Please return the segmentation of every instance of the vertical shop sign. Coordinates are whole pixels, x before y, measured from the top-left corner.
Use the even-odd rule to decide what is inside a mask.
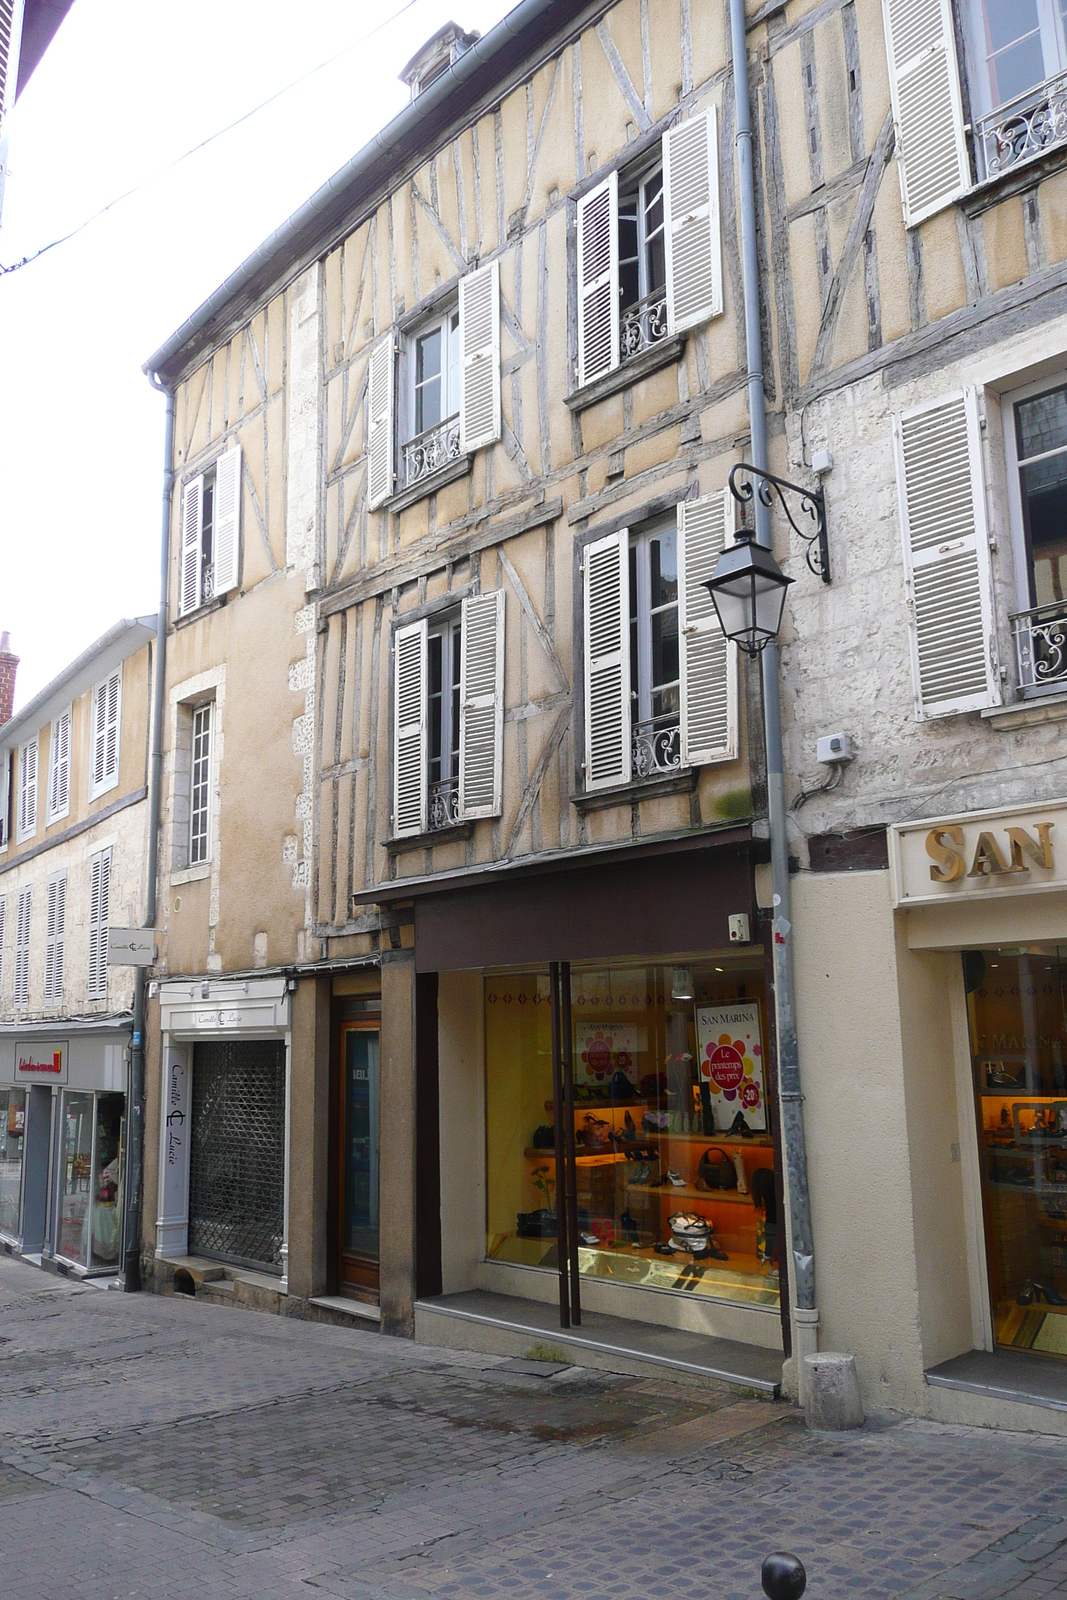
[[[732,1004],[696,1008],[700,1081],[708,1086],[717,1130],[726,1131],[740,1110],[751,1130],[762,1130],[767,1127],[765,1082],[759,1004],[755,1001],[739,1001]]]

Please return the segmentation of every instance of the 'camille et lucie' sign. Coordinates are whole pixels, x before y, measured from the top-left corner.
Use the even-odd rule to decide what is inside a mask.
[[[1012,893],[1067,889],[1067,801],[1057,801],[1038,807],[1018,807],[1000,812],[983,812],[961,817],[928,819],[889,828],[889,849],[894,905],[943,903],[950,899],[990,898]]]

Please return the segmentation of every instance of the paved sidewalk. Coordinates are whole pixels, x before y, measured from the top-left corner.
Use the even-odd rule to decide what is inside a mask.
[[[192,1595],[272,1600],[425,1600],[429,1597],[508,1596],[510,1600],[748,1600],[758,1596],[761,1557],[774,1548],[792,1548],[807,1564],[811,1600],[853,1597],[958,1600],[1067,1596],[1067,1443],[888,1419],[850,1436],[811,1436],[791,1409],[716,1387],[643,1380],[549,1363],[434,1350],[360,1331],[316,1325],[173,1298],[121,1295],[63,1281],[0,1256],[0,1595],[5,1600],[171,1600]]]

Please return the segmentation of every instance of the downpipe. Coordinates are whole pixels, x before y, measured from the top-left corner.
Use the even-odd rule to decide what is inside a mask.
[[[166,396],[166,405],[161,530],[160,586],[155,639],[150,743],[145,928],[154,928],[156,922],[162,767],[162,731],[164,700],[171,501],[174,478],[175,397],[173,391],[160,382],[154,373],[148,373],[150,383]],[[145,1024],[145,967],[135,967],[134,1016],[128,1103],[125,1242],[123,1286],[127,1293],[141,1290],[141,1246],[143,1199],[146,1029]]]
[[[778,644],[773,639],[760,655],[773,897],[772,930],[781,1114],[792,1244],[793,1316],[800,1402],[805,1400],[805,1357],[818,1349],[818,1313],[815,1295],[815,1267],[794,1000],[791,897],[786,822]],[[752,465],[768,469],[756,222],[756,207],[744,0],[729,0],[733,67],[748,395]],[[770,511],[757,494],[754,498],[756,542],[771,549]]]

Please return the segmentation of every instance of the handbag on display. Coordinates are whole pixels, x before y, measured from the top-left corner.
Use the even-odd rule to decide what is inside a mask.
[[[537,1127],[533,1134],[531,1142],[532,1148],[545,1150],[554,1149],[555,1145],[555,1131],[553,1126],[544,1124]]]
[[[632,1100],[635,1096],[635,1089],[630,1079],[622,1069],[614,1071],[610,1086],[612,1099],[618,1102]]]
[[[521,1238],[555,1238],[558,1231],[557,1213],[543,1208],[526,1213],[517,1213],[516,1235]]]
[[[612,1140],[612,1129],[606,1120],[595,1117],[592,1113],[588,1113],[585,1118],[584,1135],[584,1145],[587,1150],[610,1148]]]
[[[713,1146],[706,1149],[700,1160],[698,1174],[700,1181],[710,1190],[732,1190],[738,1188],[738,1175],[733,1160],[727,1151],[721,1147]]]

